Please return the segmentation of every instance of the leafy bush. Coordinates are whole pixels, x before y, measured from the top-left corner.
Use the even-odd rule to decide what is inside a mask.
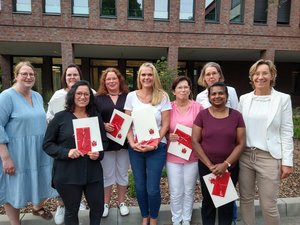
[[[168,66],[167,58],[163,57],[160,58],[162,59],[157,60],[154,64],[158,72],[163,89],[167,92],[171,100],[174,100],[174,97],[172,93],[171,86],[172,83],[175,77],[177,76],[178,72],[176,69],[170,69]]]
[[[296,139],[300,139],[300,107],[298,107],[294,109],[293,111],[293,115],[294,131],[294,138]]]
[[[136,198],[136,193],[134,179],[133,175],[131,170],[129,171],[128,180],[128,193],[127,193],[129,197]]]

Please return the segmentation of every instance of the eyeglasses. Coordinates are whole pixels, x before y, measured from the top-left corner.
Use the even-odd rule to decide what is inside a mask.
[[[77,92],[76,94],[75,92],[76,97],[80,97],[85,96],[83,97],[88,97],[91,95],[88,93]]]
[[[30,73],[24,72],[26,73],[19,73],[23,78],[27,78],[28,76],[32,78],[33,77],[35,77],[35,74],[34,73]]]
[[[111,81],[115,81],[119,79],[116,77],[112,77],[114,78],[108,78],[104,80],[108,82]]]

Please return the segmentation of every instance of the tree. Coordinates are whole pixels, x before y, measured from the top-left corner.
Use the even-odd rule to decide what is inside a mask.
[[[158,72],[163,89],[167,92],[171,100],[175,99],[174,98],[174,95],[173,97],[171,86],[174,79],[178,74],[178,70],[169,68],[168,65],[167,58],[163,57],[160,58],[162,59],[157,60],[154,64]]]

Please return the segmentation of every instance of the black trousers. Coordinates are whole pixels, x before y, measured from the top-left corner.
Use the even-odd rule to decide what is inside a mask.
[[[104,208],[104,191],[103,182],[87,183],[89,184],[83,185],[64,184],[54,181],[54,185],[61,197],[65,205],[65,225],[79,225],[78,213],[83,192],[84,194],[90,209],[89,220],[90,218],[90,225],[98,225],[100,224]]]
[[[216,215],[216,210],[217,210],[214,205],[208,190],[203,179],[203,175],[204,176],[211,173],[211,172],[208,167],[207,167],[200,161],[198,161],[199,174],[200,178],[201,188],[203,198],[202,203],[201,213],[202,217],[202,221],[203,225],[215,225]],[[219,207],[218,210],[218,224],[221,225],[230,225],[232,224],[233,212],[233,207],[234,201]],[[238,180],[239,167],[237,163],[234,168],[228,170],[231,174],[231,178],[234,185],[235,186]]]

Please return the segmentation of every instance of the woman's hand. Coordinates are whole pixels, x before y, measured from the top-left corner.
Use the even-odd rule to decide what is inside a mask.
[[[281,179],[285,179],[286,178],[291,174],[293,173],[293,167],[290,166],[286,166],[282,165],[281,168]]]
[[[11,158],[9,157],[4,158],[6,159],[2,159],[3,167],[3,172],[9,175],[15,175],[15,167],[13,162]]]
[[[91,160],[97,160],[99,158],[100,154],[100,152],[96,151],[98,152],[88,152],[87,155],[89,156]]]
[[[68,152],[68,157],[72,159],[75,159],[81,157],[79,156],[84,156],[84,154],[78,150],[76,149],[70,149],[69,154]]]
[[[179,137],[178,135],[174,133],[170,133],[169,136],[169,140],[170,142],[174,142],[178,141]]]
[[[226,172],[227,168],[228,167],[226,163],[219,163],[217,164],[213,165],[215,166],[210,167],[211,172],[215,175],[219,177],[223,177],[221,176]]]
[[[115,129],[113,124],[109,123],[104,123],[105,129],[108,133],[115,131],[113,130]]]

